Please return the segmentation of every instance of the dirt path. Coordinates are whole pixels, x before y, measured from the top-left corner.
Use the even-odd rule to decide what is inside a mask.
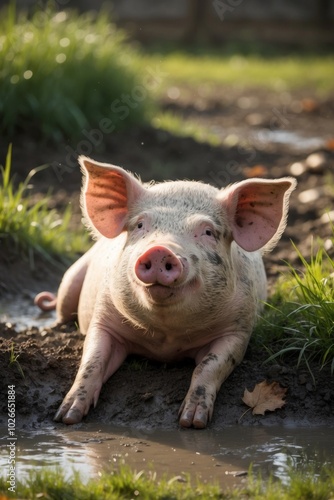
[[[298,260],[290,242],[291,237],[306,258],[310,255],[312,238],[326,238],[329,252],[333,257],[332,234],[325,212],[333,210],[334,190],[333,174],[334,162],[333,143],[334,99],[319,100],[307,91],[296,94],[218,89],[199,89],[196,93],[185,87],[177,100],[165,99],[161,105],[203,126],[220,137],[222,145],[216,147],[147,127],[106,138],[103,151],[92,151],[91,157],[118,164],[141,175],[143,180],[173,178],[201,179],[219,186],[253,175],[279,177],[298,173],[298,187],[292,198],[288,226],[279,246],[265,259],[270,285],[284,267],[283,259],[297,266]],[[32,328],[18,332],[14,325],[2,323],[0,327],[0,368],[1,382],[0,407],[0,425],[7,425],[7,386],[14,384],[17,392],[17,426],[29,428],[50,423],[57,408],[73,381],[82,352],[82,336],[71,325],[60,331]],[[334,423],[334,384],[328,368],[321,371],[312,366],[316,386],[309,371],[303,367],[296,369],[294,362],[264,365],[265,354],[257,353],[251,344],[244,361],[224,384],[218,396],[211,428],[218,429],[238,421],[246,408],[241,400],[244,389],[264,379],[275,380],[288,387],[287,404],[280,410],[262,417],[253,416],[249,411],[241,420],[240,425],[255,425],[292,424],[309,426]],[[87,421],[113,422],[118,425],[172,428],[177,426],[177,411],[187,390],[193,368],[192,362],[166,365],[131,358],[104,386],[97,408],[89,413]],[[62,274],[40,263],[32,273],[27,262],[10,262],[10,255],[2,253],[0,268],[0,298],[13,301],[32,300],[35,293],[43,288],[56,289]],[[35,144],[27,138],[19,138],[14,146],[13,166],[21,177],[38,164],[56,161],[68,166],[68,150],[55,150]],[[78,168],[64,170],[62,180],[53,173],[51,179],[44,174],[35,179],[37,190],[45,193],[50,183],[54,185],[53,205],[61,208],[70,200],[75,205],[74,224],[80,221],[78,199],[81,182]],[[0,159],[5,157],[7,144],[0,142]],[[237,136],[242,138],[242,145],[231,145]],[[321,147],[314,148],[313,138],[320,139]],[[12,349],[18,361],[10,363]]]

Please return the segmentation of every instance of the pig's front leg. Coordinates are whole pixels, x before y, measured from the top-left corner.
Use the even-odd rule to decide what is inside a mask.
[[[230,333],[212,342],[200,350],[196,357],[196,361],[197,365],[193,373],[190,387],[179,411],[179,422],[182,427],[187,427],[204,428],[210,420],[212,416],[216,396],[222,384],[236,366],[242,361],[249,339],[249,334],[245,333]]]
[[[126,347],[122,344],[109,333],[94,325],[88,332],[85,340],[83,354],[79,369],[72,387],[64,399],[54,418],[55,421],[61,421],[67,424],[79,423],[88,412],[91,405],[96,406],[102,385],[120,366],[127,356]]]

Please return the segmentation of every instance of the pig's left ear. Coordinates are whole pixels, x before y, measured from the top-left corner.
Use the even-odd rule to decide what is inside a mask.
[[[279,239],[286,225],[289,198],[291,193],[295,188],[297,183],[295,179],[287,177],[276,180],[254,179],[240,182],[220,191],[219,197],[227,212],[228,221],[232,231],[233,238],[239,246],[245,250],[250,252],[262,249],[267,251],[273,248]]]
[[[119,235],[125,228],[129,207],[141,196],[145,189],[141,183],[132,175],[119,167],[104,163],[94,161],[84,156],[79,156],[79,162],[82,168],[83,178],[83,185],[81,195],[81,205],[84,218],[87,225],[98,237],[99,233],[108,238],[113,238]]]

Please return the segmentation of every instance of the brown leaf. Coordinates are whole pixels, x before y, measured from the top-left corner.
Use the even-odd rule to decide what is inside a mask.
[[[332,139],[329,139],[326,143],[325,147],[331,151],[334,151],[334,138],[330,138]]]
[[[268,169],[266,166],[259,164],[252,167],[245,168],[244,171],[245,176],[249,178],[258,177],[264,176],[268,174]]]
[[[311,113],[312,112],[316,111],[319,107],[319,103],[313,99],[311,98],[306,98],[301,100],[301,103],[303,111]]]
[[[256,384],[253,391],[251,392],[245,389],[243,398],[242,399],[244,403],[253,409],[252,413],[264,415],[265,411],[273,411],[277,409],[282,407],[285,403],[284,399],[287,389],[288,388],[283,388],[276,382],[268,383],[267,381],[263,381],[260,383]]]

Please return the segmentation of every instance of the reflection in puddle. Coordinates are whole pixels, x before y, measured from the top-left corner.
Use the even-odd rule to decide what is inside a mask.
[[[19,479],[24,480],[32,470],[40,469],[47,466],[52,468],[61,467],[68,478],[74,470],[79,471],[84,482],[91,478],[97,478],[102,471],[109,471],[124,463],[136,470],[155,470],[158,476],[165,474],[169,477],[182,474],[197,475],[204,481],[216,481],[225,486],[238,484],[245,480],[242,472],[248,470],[251,464],[255,473],[260,472],[263,478],[271,474],[284,482],[288,481],[290,465],[297,469],[306,464],[312,465],[316,471],[326,463],[334,466],[334,450],[331,444],[334,437],[334,429],[323,428],[313,429],[295,429],[280,427],[259,428],[229,427],[222,431],[207,431],[184,430],[167,431],[157,430],[151,431],[92,424],[80,424],[70,427],[59,426],[36,432],[20,431],[17,442],[16,473]],[[3,471],[8,452],[6,448],[7,440],[6,432],[2,432],[0,455],[1,471]]]

